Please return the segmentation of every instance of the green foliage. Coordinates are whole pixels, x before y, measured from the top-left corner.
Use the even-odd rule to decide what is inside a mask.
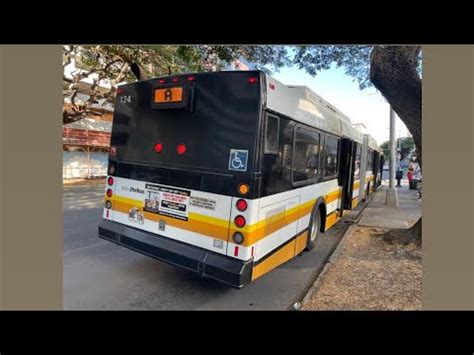
[[[372,85],[369,79],[370,61],[370,54],[373,46],[343,45],[322,45],[318,46],[313,45],[309,46],[294,46],[295,54],[292,60],[293,64],[297,65],[299,69],[303,69],[309,74],[314,76],[320,71],[329,69],[332,64],[345,69],[345,73],[357,80],[361,89],[363,89]]]
[[[413,137],[402,137],[401,139],[400,137],[400,142],[397,141],[397,149],[400,145],[401,151],[401,159],[405,159],[415,146]],[[390,153],[389,145],[389,141],[384,141],[380,146],[383,150],[384,156],[388,157]]]
[[[242,58],[250,62],[260,69],[270,74],[285,66],[296,66],[314,77],[320,71],[329,69],[334,63],[337,67],[344,68],[346,74],[358,82],[361,89],[371,86],[369,74],[370,70],[370,57],[373,46],[361,45],[311,45],[293,46],[271,45],[242,45],[238,46],[206,45],[88,45],[84,46],[64,46],[63,63],[68,64],[72,58],[76,59],[76,64],[90,73],[98,74],[98,80],[107,79],[111,80],[113,87],[120,82],[136,80],[129,69],[130,63],[137,63],[143,68],[149,77],[195,72],[222,70],[227,65]],[[72,80],[64,77],[63,93],[64,97],[73,97],[78,89],[77,83],[87,75],[83,73],[75,73]],[[97,90],[93,87],[90,103],[100,100],[107,102],[113,102],[115,87],[108,92],[99,94]],[[418,58],[418,70],[421,76],[421,51]]]

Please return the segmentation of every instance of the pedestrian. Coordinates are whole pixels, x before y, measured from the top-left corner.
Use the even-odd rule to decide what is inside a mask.
[[[408,169],[407,176],[409,183],[410,184],[413,178],[413,168],[411,165]]]

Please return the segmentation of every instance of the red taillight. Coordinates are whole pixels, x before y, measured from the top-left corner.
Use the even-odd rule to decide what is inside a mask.
[[[108,197],[112,197],[113,193],[112,189],[109,188],[107,191],[107,195]]]
[[[117,93],[118,94],[122,94],[124,91],[125,90],[121,88],[117,88],[116,94]]]
[[[172,82],[175,83],[179,82],[181,80],[178,78],[172,78]]]
[[[187,79],[187,81],[195,81],[195,76],[188,76]]]
[[[257,77],[252,77],[248,79],[248,83],[252,84],[257,83]]]
[[[235,217],[234,222],[237,227],[241,228],[245,226],[246,225],[246,221],[244,217],[240,215],[239,215]]]
[[[155,144],[154,148],[155,152],[160,153],[161,153],[163,149],[163,145],[162,143],[158,143],[156,144]]]
[[[159,79],[158,82],[160,84],[164,84],[166,82],[165,79]]]
[[[236,208],[240,211],[242,212],[246,210],[248,206],[246,201],[243,199],[239,199],[236,203]]]
[[[109,155],[114,156],[116,155],[116,149],[115,147],[111,147],[109,153]]]
[[[113,177],[109,177],[107,181],[108,185],[112,186],[114,182],[114,181]]]
[[[177,149],[177,153],[180,155],[184,154],[186,152],[186,148],[185,144],[181,144],[183,143],[179,144],[178,143]]]
[[[269,87],[272,91],[273,90],[275,89],[275,85],[271,83],[270,82]]]

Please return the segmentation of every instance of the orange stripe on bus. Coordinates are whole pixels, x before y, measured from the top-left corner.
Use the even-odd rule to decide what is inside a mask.
[[[143,210],[143,206],[138,209],[144,213],[144,218],[151,221],[158,222],[161,220],[165,221],[167,225],[201,234],[222,240],[227,241],[228,237],[228,228],[223,227],[213,224],[195,220],[189,219],[185,221],[149,212]],[[137,207],[127,203],[119,201],[113,201],[113,210],[128,214],[131,207]]]
[[[329,214],[326,218],[325,231],[326,231],[336,223],[338,219],[339,219],[337,215],[337,211],[332,212],[334,213]]]
[[[304,231],[298,235],[290,242],[283,247],[278,250],[253,267],[252,280],[254,280],[258,278],[287,261],[291,259],[302,251],[303,251],[306,246],[307,236],[308,231]]]
[[[247,247],[252,245],[263,239],[269,235],[311,213],[313,207],[316,199],[304,203],[289,210],[286,210],[252,225],[248,225],[243,228],[238,228],[227,220],[218,219],[213,217],[203,216],[190,213],[187,221],[177,219],[149,212],[143,210],[142,202],[118,196],[112,198],[114,210],[128,214],[131,207],[138,207],[144,214],[145,219],[157,222],[164,220],[166,224],[174,227],[201,234],[226,241],[234,232],[239,231],[244,234],[244,241],[241,245]],[[332,202],[340,197],[341,190],[339,189],[324,196],[327,204]]]

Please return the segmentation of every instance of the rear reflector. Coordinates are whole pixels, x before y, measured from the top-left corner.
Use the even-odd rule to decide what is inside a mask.
[[[155,152],[160,153],[162,152],[163,148],[163,144],[161,143],[156,143],[154,147]]]
[[[234,256],[238,256],[239,251],[239,247],[237,246],[235,246],[234,252]]]
[[[252,77],[248,79],[248,83],[252,84],[257,83],[257,77]]]
[[[178,143],[177,149],[177,153],[180,155],[184,154],[186,152],[186,148],[185,144],[181,144],[183,143],[179,144]]]

